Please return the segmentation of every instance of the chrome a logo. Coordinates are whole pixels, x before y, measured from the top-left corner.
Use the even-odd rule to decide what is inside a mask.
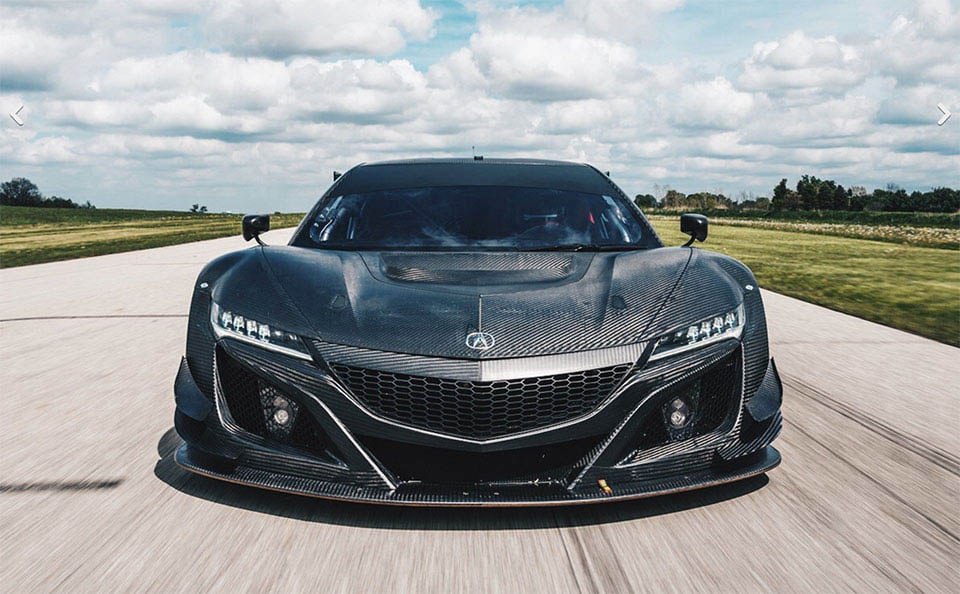
[[[495,341],[493,336],[491,334],[484,332],[472,332],[467,335],[465,342],[466,346],[472,349],[479,350],[487,350],[494,346]]]

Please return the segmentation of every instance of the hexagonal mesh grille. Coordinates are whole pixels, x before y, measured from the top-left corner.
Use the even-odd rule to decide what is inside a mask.
[[[477,439],[487,439],[548,426],[576,418],[593,410],[607,398],[633,365],[628,364],[557,375],[488,382],[464,381],[402,374],[355,367],[334,363],[329,366],[363,404],[378,415],[404,424],[441,433]]]

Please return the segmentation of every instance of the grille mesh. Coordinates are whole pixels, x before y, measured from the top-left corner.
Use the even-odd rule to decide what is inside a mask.
[[[411,426],[446,434],[476,439],[487,439],[549,426],[576,418],[595,409],[608,397],[633,365],[627,364],[558,375],[487,382],[461,381],[388,372],[331,363],[331,368],[360,402],[380,416]]]
[[[257,375],[241,365],[224,352],[217,350],[217,368],[221,391],[230,414],[236,424],[245,431],[263,438],[293,446],[317,454],[323,453],[327,448],[327,441],[322,430],[311,414],[292,397],[278,388],[266,382]],[[294,410],[299,411],[293,419],[293,427],[288,431],[270,431],[264,411],[264,402],[272,401],[278,394],[294,403]]]

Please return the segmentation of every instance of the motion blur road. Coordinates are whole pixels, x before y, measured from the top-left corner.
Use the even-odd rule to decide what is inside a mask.
[[[414,510],[328,502],[225,484],[185,473],[171,461],[179,440],[172,428],[173,381],[184,345],[187,308],[194,279],[206,260],[245,245],[237,237],[158,249],[0,271],[0,590],[9,592],[122,590],[201,591],[444,592],[591,592],[688,590],[787,591],[955,591],[960,580],[960,436],[960,350],[778,295],[765,292],[773,352],[785,383],[783,434],[776,443],[784,463],[766,476],[707,490],[628,503],[544,509]],[[268,233],[272,243],[284,241],[289,231]]]

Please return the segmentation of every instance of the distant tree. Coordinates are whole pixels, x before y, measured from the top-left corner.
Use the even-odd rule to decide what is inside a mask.
[[[798,210],[800,207],[800,201],[798,193],[787,187],[787,181],[784,177],[774,189],[773,196],[771,203],[771,209],[775,211],[792,210]]]
[[[956,190],[944,187],[939,187],[933,189],[927,202],[928,211],[935,212],[951,213],[960,210],[960,190]]]
[[[63,208],[79,208],[79,205],[73,202],[72,200],[56,196],[52,196],[48,198],[44,198],[41,205],[46,207]]]
[[[650,194],[639,194],[635,196],[634,201],[638,207],[643,208],[656,208],[658,203],[656,197]]]
[[[799,209],[804,210],[815,210],[820,208],[819,201],[819,191],[822,181],[814,176],[804,175],[797,181],[796,191],[799,196]]]
[[[850,200],[848,192],[844,189],[842,185],[837,184],[834,190],[832,200],[832,210],[849,210]]]
[[[756,206],[757,210],[767,211],[770,210],[771,202],[770,198],[762,196],[756,198]]]
[[[13,178],[11,181],[0,183],[0,205],[57,208],[79,208],[80,206],[69,199],[56,196],[44,197],[34,183],[25,178]]]
[[[662,206],[665,208],[678,208],[686,206],[686,195],[673,189],[668,189],[665,194],[662,201]]]
[[[205,213],[207,212],[207,208],[205,205],[201,205],[196,203],[191,206],[190,211],[190,212],[195,213]]]
[[[28,179],[20,177],[14,178],[7,182],[0,183],[0,205],[17,206],[40,206],[43,200],[43,197],[36,185]]]
[[[868,194],[866,188],[862,186],[851,186],[848,191],[847,208],[852,211],[861,211],[866,209],[872,198],[870,194]]]
[[[88,200],[82,205],[80,205],[80,208],[87,209],[95,209],[96,207]]]
[[[698,192],[693,194],[688,195],[684,201],[685,205],[701,210],[715,209],[718,205],[718,195],[707,192]]]

